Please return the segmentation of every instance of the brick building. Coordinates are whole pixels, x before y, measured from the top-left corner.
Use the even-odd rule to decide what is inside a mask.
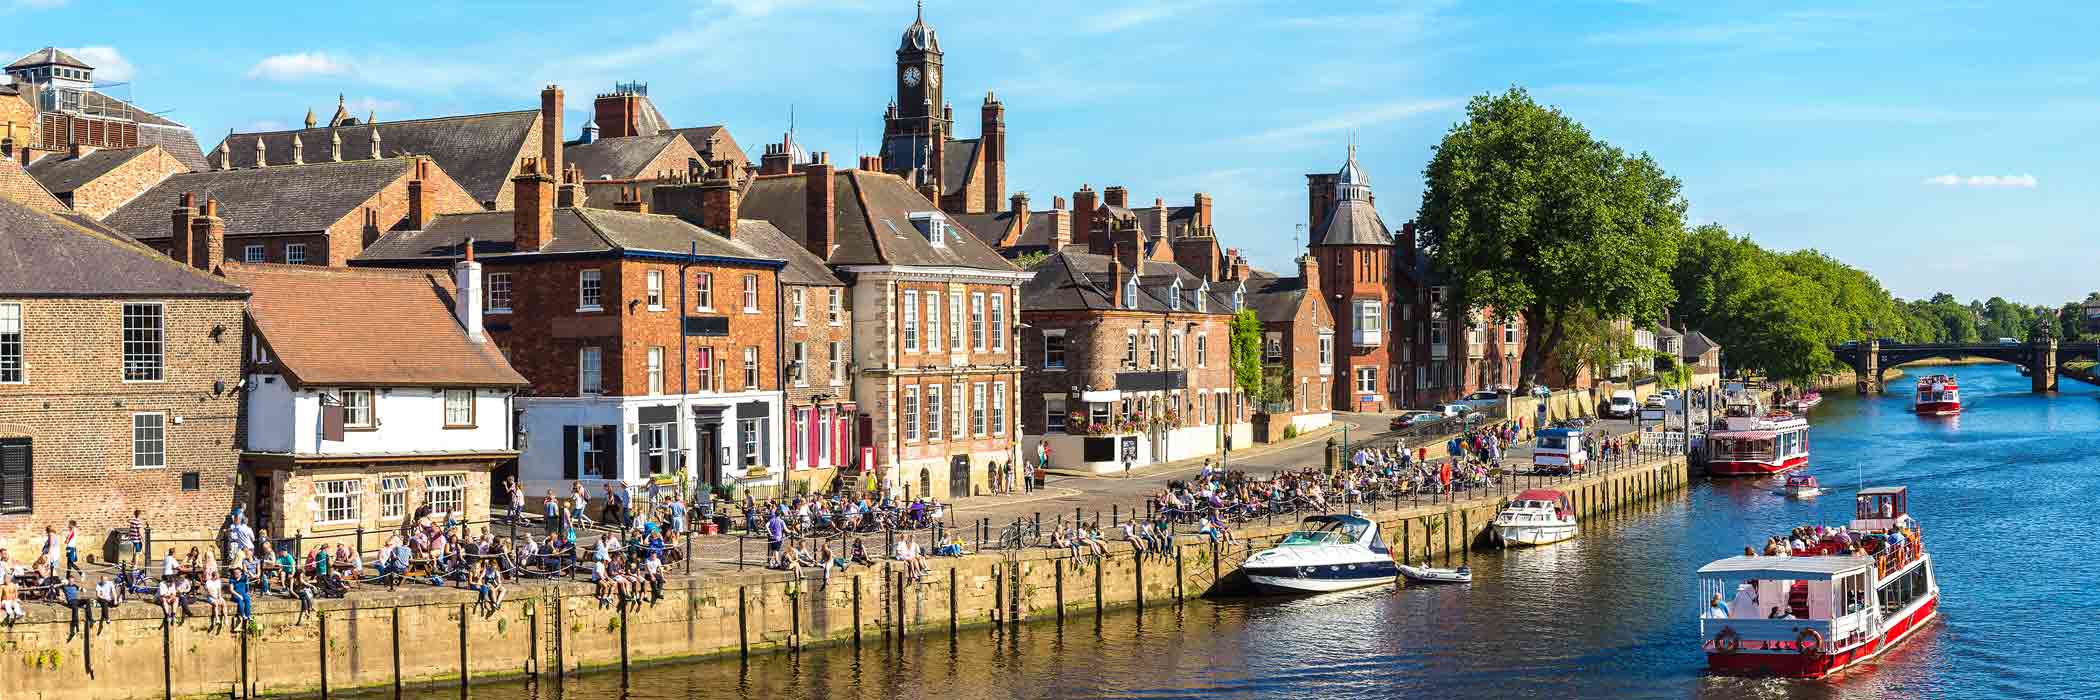
[[[1039,210],[1031,209],[1029,196],[1025,193],[1016,193],[1009,198],[1009,205],[1005,210],[973,214],[954,214],[954,218],[978,235],[984,243],[1008,258],[1035,253],[1054,253],[1073,245],[1075,215],[1068,209],[1064,196],[1053,197],[1050,208]]]
[[[204,159],[190,128],[98,90],[93,79],[93,67],[57,48],[47,47],[24,56],[5,67],[11,83],[0,87],[0,121],[7,125],[6,139],[15,141],[16,157],[23,163],[68,150],[73,146],[126,149],[156,145],[191,170],[204,169]]]
[[[0,159],[0,198],[37,210],[56,212],[64,212],[70,209],[49,192],[16,161],[9,159]]]
[[[565,159],[576,168],[585,188],[585,202],[612,202],[623,187],[635,187],[641,201],[650,201],[652,184],[667,176],[683,179],[686,173],[732,167],[736,173],[747,173],[748,158],[723,125],[673,128],[649,98],[647,83],[618,83],[612,91],[598,95],[593,102],[593,119],[582,127],[580,138],[565,143]]]
[[[980,138],[958,139],[953,109],[944,96],[943,54],[935,30],[923,20],[923,8],[904,33],[896,57],[896,96],[885,111],[880,169],[904,178],[924,190],[942,211],[954,214],[975,214],[999,210],[1005,203],[1007,149],[1003,103],[988,91],[980,108]]]
[[[210,537],[231,503],[237,465],[241,337],[246,291],[162,256],[77,214],[41,211],[0,200],[0,544],[20,553],[49,525],[63,530],[68,520],[78,519],[82,532],[81,556],[106,557],[103,540],[141,509],[159,537]]]
[[[1353,144],[1341,169],[1333,174],[1308,174],[1309,252],[1318,266],[1319,296],[1328,305],[1337,329],[1332,406],[1344,411],[1385,411],[1403,406],[1402,384],[1405,338],[1392,332],[1391,323],[1405,281],[1400,276],[1394,237],[1379,215],[1367,175],[1358,164]]]
[[[424,267],[451,265],[471,246],[486,271],[486,329],[531,387],[517,400],[522,434],[519,480],[535,493],[549,487],[565,493],[571,483],[640,485],[653,478],[771,491],[781,486],[785,457],[777,427],[782,411],[778,272],[788,264],[735,237],[739,229],[705,230],[672,216],[652,213],[630,193],[612,209],[556,206],[556,183],[529,158],[513,184],[519,208],[508,211],[438,215],[421,229],[390,232],[355,261],[359,266]]]
[[[244,396],[243,480],[236,499],[249,505],[252,525],[278,535],[330,538],[399,528],[421,509],[460,520],[479,520],[488,509],[494,469],[515,459],[512,395],[526,384],[482,332],[481,266],[469,259],[447,272],[229,263],[221,267],[223,277],[250,290]]]
[[[743,215],[770,222],[812,252],[823,251],[826,264],[849,286],[847,305],[852,309],[854,394],[858,401],[864,464],[892,493],[950,498],[989,491],[994,472],[1009,480],[1017,457],[1019,425],[1015,412],[1020,348],[1014,337],[1023,274],[938,208],[919,189],[901,177],[865,169],[835,171],[822,153],[779,174],[762,174],[752,180],[741,203]]]
[[[1492,309],[1474,309],[1454,318],[1446,303],[1450,290],[1447,276],[1430,261],[1426,251],[1418,247],[1412,221],[1402,225],[1396,244],[1401,253],[1396,278],[1399,282],[1397,312],[1400,326],[1412,329],[1413,336],[1402,349],[1403,383],[1402,406],[1427,407],[1461,398],[1476,391],[1498,389],[1513,390],[1520,377],[1525,330],[1520,319],[1496,321]]]
[[[1337,337],[1333,314],[1320,296],[1320,267],[1309,254],[1299,256],[1298,276],[1283,277],[1247,269],[1236,250],[1227,250],[1227,286],[1244,300],[1244,305],[1254,311],[1263,328],[1262,361],[1264,372],[1264,395],[1255,397],[1255,440],[1268,442],[1280,439],[1288,426],[1301,433],[1330,425],[1335,398]]]
[[[30,162],[26,169],[50,192],[75,210],[99,219],[110,215],[118,208],[173,175],[190,172],[189,168],[159,145],[103,149],[76,144],[63,153],[50,154]]]

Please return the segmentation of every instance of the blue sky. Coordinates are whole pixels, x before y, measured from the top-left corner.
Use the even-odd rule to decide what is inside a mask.
[[[1649,152],[1684,181],[1693,223],[1718,222],[1776,249],[1816,247],[1872,272],[1901,297],[1941,292],[2053,304],[2100,288],[2099,193],[2088,175],[2100,148],[2100,56],[2087,48],[2100,15],[2090,8],[1923,2],[1793,6],[1767,2],[1409,3],[1218,0],[1004,3],[933,0],[926,9],[946,52],[948,94],[972,136],[978,99],[995,89],[1008,108],[1011,189],[1030,191],[1037,207],[1084,184],[1128,186],[1135,201],[1186,204],[1198,190],[1216,196],[1220,235],[1264,268],[1289,271],[1305,209],[1303,173],[1336,169],[1353,131],[1389,224],[1412,219],[1429,151],[1472,96],[1520,84],[1624,149]],[[581,125],[590,95],[620,80],[648,81],[655,103],[678,125],[726,123],[749,152],[780,137],[792,105],[801,141],[843,163],[878,140],[899,33],[912,20],[910,1],[724,0],[694,3],[539,3],[435,2],[111,4],[84,0],[0,0],[18,55],[47,44],[82,48],[102,79],[127,79],[133,101],[193,126],[208,149],[227,131],[295,125],[310,106],[326,117],[338,92],[384,119],[531,108],[543,83],[567,88],[571,131]]]

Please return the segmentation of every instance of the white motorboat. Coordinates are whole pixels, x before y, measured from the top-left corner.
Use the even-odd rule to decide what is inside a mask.
[[[1779,488],[1775,490],[1775,494],[1795,499],[1804,499],[1816,497],[1824,493],[1815,477],[1811,475],[1797,473],[1788,475],[1784,484]]]
[[[1577,533],[1577,524],[1569,497],[1563,492],[1550,489],[1529,489],[1518,494],[1497,516],[1492,525],[1493,536],[1504,546],[1537,546],[1571,539]]]
[[[1316,515],[1304,519],[1299,529],[1289,534],[1275,547],[1256,553],[1244,562],[1242,570],[1256,587],[1267,593],[1312,593],[1336,591],[1387,583],[1395,579],[1398,569],[1381,537],[1376,523],[1359,515]]]
[[[1472,574],[1469,566],[1462,566],[1456,569],[1451,569],[1424,567],[1417,567],[1409,565],[1399,565],[1397,570],[1410,581],[1426,583],[1470,583],[1472,579]]]

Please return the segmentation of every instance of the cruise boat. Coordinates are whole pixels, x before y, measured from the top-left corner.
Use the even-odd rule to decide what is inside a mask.
[[[1378,524],[1357,514],[1345,515],[1318,515],[1305,518],[1298,529],[1289,534],[1275,547],[1256,553],[1244,562],[1242,570],[1256,587],[1267,593],[1314,593],[1344,590],[1392,582],[1398,574],[1397,565],[1379,533]]]
[[[1953,415],[1961,412],[1958,382],[1953,375],[1931,375],[1922,378],[1917,382],[1913,408],[1918,415]]]
[[[1816,497],[1824,493],[1817,480],[1813,475],[1796,473],[1788,475],[1785,482],[1780,488],[1775,490],[1776,494],[1795,499],[1803,499]]]
[[[1782,473],[1806,465],[1809,456],[1808,421],[1788,411],[1778,410],[1761,413],[1743,410],[1732,404],[1725,419],[1725,429],[1712,432],[1707,439],[1708,458],[1707,469],[1711,476],[1762,476]]]
[[[1537,546],[1571,539],[1577,533],[1577,523],[1569,496],[1562,492],[1550,489],[1531,489],[1521,492],[1502,509],[1491,524],[1492,536],[1503,546]]]
[[[1700,634],[1709,670],[1718,674],[1820,678],[1866,663],[1896,647],[1936,617],[1939,591],[1930,556],[1926,553],[1918,523],[1907,514],[1907,491],[1902,487],[1878,487],[1860,491],[1855,516],[1842,536],[1826,536],[1808,544],[1794,556],[1737,556],[1713,562],[1699,569]]]

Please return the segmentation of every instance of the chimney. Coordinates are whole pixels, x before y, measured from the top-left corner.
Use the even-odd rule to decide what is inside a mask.
[[[68,147],[68,156],[73,159],[78,159],[92,152],[94,149],[84,145],[76,140],[70,143]]]
[[[1074,220],[1072,224],[1077,238],[1083,239],[1087,252],[1095,254],[1106,254],[1110,251],[1105,235],[1106,231],[1096,226],[1100,215],[1096,193],[1084,184],[1073,195],[1073,208]]]
[[[1162,198],[1156,198],[1154,206],[1149,215],[1153,218],[1154,225],[1152,229],[1158,237],[1171,238],[1169,229],[1170,213]]]
[[[1124,298],[1123,293],[1128,278],[1125,267],[1120,257],[1111,256],[1109,262],[1109,278],[1112,284],[1108,292],[1112,301],[1112,305],[1118,308],[1122,308]]]
[[[920,183],[917,187],[919,194],[931,204],[936,209],[940,208],[940,199],[937,187],[937,183],[929,181]]]
[[[522,159],[520,173],[512,178],[514,193],[514,250],[519,253],[542,250],[553,238],[553,215],[554,181],[540,169],[540,162],[535,156]]]
[[[1176,262],[1205,280],[1215,282],[1220,279],[1220,264],[1217,245],[1210,229],[1198,227],[1191,223],[1183,236],[1172,241],[1171,245]]]
[[[649,213],[648,204],[641,199],[641,186],[620,186],[618,193],[618,197],[613,204],[613,209],[621,211],[645,214]]]
[[[363,247],[369,247],[375,243],[383,234],[379,224],[377,210],[371,207],[362,208],[363,220],[362,228],[363,236]]]
[[[820,153],[818,158],[805,169],[805,227],[804,246],[819,259],[829,260],[836,242],[836,178],[827,157]]]
[[[767,144],[761,160],[760,175],[772,175],[791,174],[794,170],[792,141],[785,141],[777,144]]]
[[[1319,236],[1328,214],[1335,200],[1338,177],[1332,173],[1317,173],[1306,175],[1308,196],[1307,243],[1312,244],[1311,239]]]
[[[1052,203],[1052,209],[1061,210],[1068,209],[1066,197],[1059,195],[1054,195]]]
[[[736,223],[740,215],[741,193],[735,180],[723,176],[732,170],[726,167],[710,171],[692,171],[670,181],[660,181],[650,189],[651,209],[659,213],[674,216],[688,223],[732,240],[736,237]]]
[[[481,343],[485,338],[482,320],[483,310],[482,273],[481,264],[475,261],[473,250],[474,240],[470,237],[466,242],[463,258],[453,266],[456,297],[454,308],[455,315],[470,342]]]
[[[194,193],[185,192],[180,197],[178,206],[172,211],[170,255],[173,259],[185,265],[190,264],[194,247],[194,240],[192,232],[193,221],[197,216]]]
[[[552,175],[559,175],[565,171],[563,166],[564,150],[563,109],[564,93],[558,85],[549,84],[541,91],[540,124],[540,157],[542,172]]]
[[[713,178],[698,186],[702,212],[701,227],[719,234],[734,241],[740,213],[741,192],[735,181],[727,178]]]
[[[1196,210],[1195,223],[1203,228],[1210,228],[1214,226],[1212,218],[1213,204],[1212,198],[1207,194],[1199,192],[1193,197]]]
[[[303,164],[303,141],[297,133],[292,135],[291,146],[291,164],[296,165]]]
[[[218,216],[218,201],[214,198],[206,200],[200,213],[191,223],[192,252],[191,259],[192,267],[209,272],[214,271],[225,258],[225,229],[224,220]]]
[[[572,163],[567,165],[561,176],[561,180],[558,189],[557,208],[573,208],[586,206],[587,194],[580,169]]]
[[[1005,195],[1005,129],[1003,104],[988,90],[981,112],[980,142],[983,156],[983,180],[987,205],[996,208]]]
[[[1118,186],[1109,186],[1102,191],[1103,203],[1111,207],[1127,208],[1128,204],[1126,187]]]
[[[411,178],[407,183],[407,223],[410,230],[424,230],[433,214],[429,207],[426,183],[429,177],[431,162],[427,157],[417,156],[413,163]]]
[[[1416,239],[1415,222],[1411,220],[1404,223],[1401,228],[1398,242],[1402,260],[1411,261],[1416,250]]]
[[[1050,221],[1048,225],[1050,230],[1047,243],[1052,252],[1060,251],[1072,244],[1072,216],[1070,212],[1060,207],[1043,212],[1037,215],[1049,217]],[[1057,203],[1062,204],[1062,197],[1053,198]]]
[[[383,157],[382,138],[380,131],[377,125],[373,124],[370,130],[370,155],[371,159],[378,159]]]
[[[594,123],[599,127],[598,138],[614,138],[640,135],[639,123],[641,95],[624,85],[616,86],[615,92],[599,94],[594,101]]]
[[[882,172],[882,158],[878,155],[862,155],[859,160],[859,169],[870,172]]]
[[[1008,225],[998,241],[997,247],[1006,248],[1018,245],[1022,236],[1028,227],[1031,214],[1028,207],[1029,199],[1025,192],[1017,192],[1009,198],[1009,210],[1011,214]]]
[[[1303,288],[1316,294],[1325,295],[1318,274],[1319,265],[1313,255],[1309,253],[1305,253],[1298,256],[1297,261],[1300,276],[1303,280]]]
[[[1017,218],[1025,215],[1028,210],[1029,198],[1026,192],[1017,192],[1009,197],[1009,209],[1017,215]]]

